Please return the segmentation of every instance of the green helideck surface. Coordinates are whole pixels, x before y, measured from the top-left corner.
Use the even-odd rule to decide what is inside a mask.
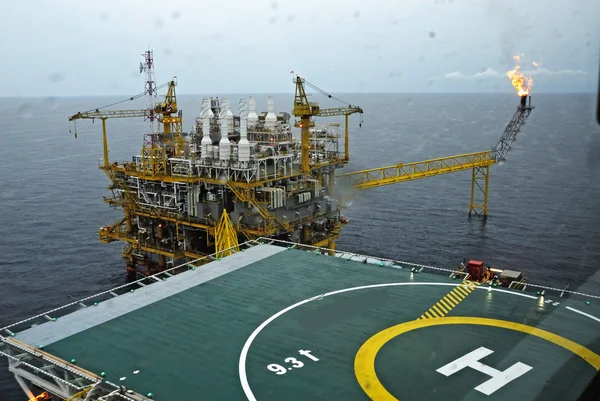
[[[369,400],[355,377],[354,359],[359,348],[373,335],[391,326],[416,319],[459,283],[443,275],[392,268],[294,250],[286,250],[48,345],[45,350],[65,360],[76,359],[79,366],[96,373],[105,372],[107,379],[144,395],[152,391],[155,400],[242,400],[247,398],[241,386],[238,365],[241,351],[250,335],[268,318],[291,305],[311,297],[315,298],[279,316],[263,328],[249,347],[246,368],[249,386],[257,400]],[[401,400],[575,400],[597,371],[590,364],[562,347],[534,336],[501,328],[463,325],[443,325],[415,330],[394,338],[382,347],[376,357],[375,366],[379,380],[392,395]],[[558,298],[559,304],[498,291],[478,288],[451,310],[447,316],[472,316],[508,320],[541,328],[570,339],[600,354],[600,322],[565,309],[568,305],[600,317],[598,306]],[[531,366],[531,370],[490,395],[485,395],[474,388],[491,377],[474,369],[466,368],[448,377],[435,371],[439,368],[481,346],[495,351],[480,362],[502,371],[518,361]],[[411,284],[364,288],[318,297],[332,291],[385,283],[406,283]],[[266,368],[274,363],[283,366],[285,373],[279,375]],[[298,350],[309,350],[318,362],[299,354]],[[254,254],[272,246],[262,245],[246,251]],[[226,258],[201,268],[209,269],[227,262]],[[119,297],[109,302],[127,302]]]

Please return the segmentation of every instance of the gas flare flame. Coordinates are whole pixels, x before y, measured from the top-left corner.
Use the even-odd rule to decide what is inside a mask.
[[[513,57],[516,63],[516,67],[506,73],[515,89],[517,90],[519,96],[528,95],[531,89],[532,84],[532,80],[531,76],[524,76],[521,70],[520,64],[522,60],[523,54],[518,54]],[[539,64],[534,62],[533,65],[537,67]]]

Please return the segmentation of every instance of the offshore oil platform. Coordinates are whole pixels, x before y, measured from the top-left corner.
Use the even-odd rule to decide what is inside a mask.
[[[133,277],[166,269],[174,264],[195,259],[215,252],[218,258],[230,255],[242,241],[266,237],[332,249],[343,225],[348,222],[343,215],[341,194],[336,189],[336,181],[353,191],[465,170],[472,170],[472,179],[469,215],[488,216],[489,166],[505,160],[533,108],[528,91],[530,83],[516,69],[511,76],[521,100],[513,117],[496,145],[489,150],[336,175],[336,170],[349,163],[348,116],[364,113],[360,107],[348,104],[338,108],[321,108],[317,103],[308,101],[306,85],[329,98],[338,99],[294,74],[295,94],[291,113],[276,113],[273,100],[269,98],[266,112],[257,113],[255,98],[239,100],[239,114],[234,115],[228,98],[203,98],[200,115],[189,135],[183,134],[182,113],[177,104],[175,79],[158,87],[155,78],[153,51],[144,52],[140,72],[145,72],[145,92],[132,98],[147,97],[147,108],[142,110],[106,110],[102,108],[74,114],[68,120],[97,119],[102,121],[103,159],[100,167],[110,179],[111,196],[104,199],[111,206],[122,208],[124,215],[119,221],[99,228],[101,242],[126,241],[123,256]],[[144,117],[145,130],[141,154],[125,162],[109,161],[106,128],[106,119]],[[318,125],[314,117],[345,116],[342,151],[338,125]],[[158,102],[158,89],[168,87],[164,100]],[[293,136],[293,127],[301,128],[300,139]],[[298,118],[292,123],[291,116]]]
[[[155,86],[152,51],[147,51],[140,69],[145,72],[148,107],[143,110],[93,110],[76,114],[69,119],[101,119],[104,155],[100,168],[110,177],[108,204],[124,209],[124,218],[99,230],[102,242],[122,240],[128,243],[123,255],[135,280],[0,328],[0,355],[8,360],[9,369],[30,401],[62,399],[70,401],[233,400],[408,400],[417,401],[542,399],[552,401],[575,401],[600,369],[600,349],[597,326],[600,321],[600,297],[523,282],[520,272],[489,268],[474,259],[451,269],[336,250],[334,243],[345,223],[336,189],[342,182],[361,189],[465,170],[472,170],[469,214],[486,217],[490,165],[505,160],[533,107],[528,93],[531,83],[517,68],[508,73],[520,96],[518,108],[497,144],[491,150],[336,175],[336,169],[348,164],[348,116],[364,111],[358,106],[325,109],[307,100],[305,85],[326,94],[297,75],[292,114],[278,113],[269,99],[266,112],[258,113],[253,98],[240,100],[239,115],[234,115],[227,98],[205,98],[193,131],[184,136],[173,80],[163,86]],[[107,118],[144,117],[146,130],[141,154],[126,162],[109,162],[106,132]],[[345,116],[343,152],[336,126],[319,126],[312,119],[321,116]],[[157,89],[168,87],[164,101],[157,102]],[[291,132],[294,127],[302,128],[299,141]]]

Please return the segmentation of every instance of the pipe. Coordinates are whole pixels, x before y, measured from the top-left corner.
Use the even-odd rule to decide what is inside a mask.
[[[528,95],[526,94],[521,96],[520,104],[521,108],[526,108],[526,104]]]

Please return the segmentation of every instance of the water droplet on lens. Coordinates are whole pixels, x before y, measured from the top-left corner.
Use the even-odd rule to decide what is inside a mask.
[[[360,11],[355,11],[353,15],[354,18],[359,18],[360,16]]]
[[[18,111],[19,115],[24,119],[28,119],[32,118],[33,114],[33,107],[28,103],[23,103],[19,106]]]
[[[430,31],[429,33],[429,37],[433,39],[434,38],[436,37],[436,33],[434,31]]]
[[[278,7],[278,3],[276,2],[272,2],[271,4],[271,8],[275,9],[275,11]]]
[[[58,101],[56,97],[50,97],[46,99],[46,102],[49,110],[56,110],[58,107]]]
[[[63,80],[64,78],[63,74],[59,73],[53,73],[49,75],[48,78],[51,82],[58,82]]]
[[[171,17],[174,19],[178,19],[179,18],[181,14],[180,11],[176,10],[175,10],[171,13]]]

